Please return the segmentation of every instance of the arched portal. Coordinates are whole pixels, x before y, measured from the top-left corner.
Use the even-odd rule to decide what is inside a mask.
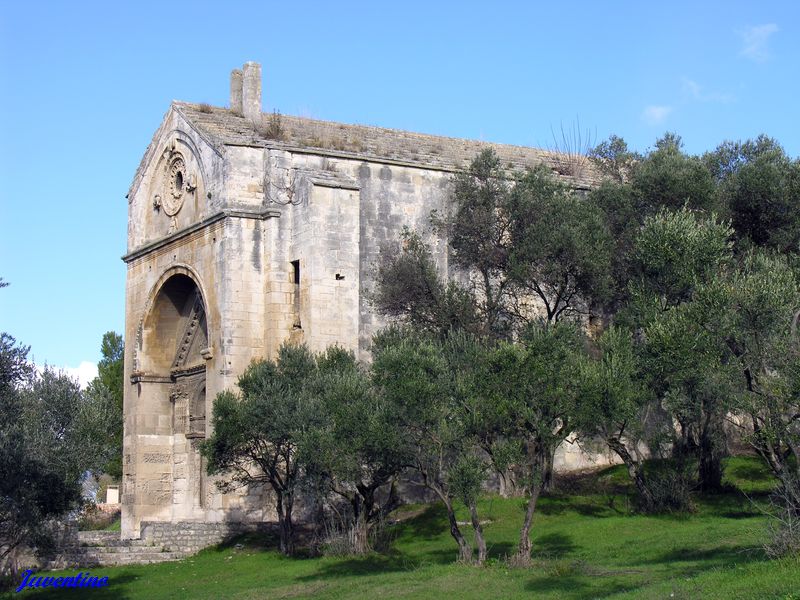
[[[204,302],[202,294],[193,279],[184,274],[174,274],[163,283],[154,300],[143,325],[142,346],[139,369],[145,373],[171,376],[204,364],[204,359],[207,355],[208,335]]]
[[[204,298],[195,280],[187,274],[179,272],[166,279],[156,293],[142,327],[138,367],[145,381],[149,381],[156,395],[164,399],[158,404],[169,413],[157,415],[160,422],[163,417],[170,426],[171,443],[169,496],[173,518],[190,517],[194,509],[205,507],[205,474],[199,450],[199,442],[206,437],[206,364],[211,356]]]

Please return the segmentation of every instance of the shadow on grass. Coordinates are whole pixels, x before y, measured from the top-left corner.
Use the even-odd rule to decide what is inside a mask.
[[[402,552],[394,551],[386,555],[372,554],[364,557],[340,558],[335,562],[323,563],[311,574],[297,577],[296,581],[301,582],[318,581],[326,579],[339,579],[352,577],[381,576],[390,573],[413,570],[425,564],[453,564],[457,559],[457,549],[454,543],[452,548],[429,551],[421,554],[416,552],[413,556]]]
[[[733,477],[751,482],[765,482],[774,480],[774,476],[760,463],[738,462],[733,464],[729,464],[726,468],[726,476]]]
[[[573,512],[584,516],[602,518],[613,516],[619,516],[619,511],[613,509],[608,505],[603,505],[593,499],[586,498],[578,501],[575,497],[556,495],[552,495],[541,499],[537,506],[537,512],[550,516],[555,515],[559,515],[568,512]]]
[[[562,574],[556,574],[547,577],[534,579],[526,584],[526,590],[535,593],[558,593],[559,598],[579,600],[609,597],[620,593],[633,591],[639,588],[642,584],[636,585],[629,581],[621,581],[616,579],[602,580],[593,575],[591,577],[585,574],[566,575]]]
[[[279,536],[274,533],[270,532],[268,533],[247,533],[236,535],[213,547],[218,550],[236,549],[236,546],[241,545],[249,549],[259,551],[279,551]]]
[[[760,505],[768,500],[770,494],[766,492],[758,492],[745,494],[741,492],[715,495],[707,494],[699,495],[698,499],[702,508],[702,512],[711,513],[715,516],[733,519],[758,518],[764,515]]]
[[[514,553],[516,550],[516,544],[509,542],[502,542],[498,543],[493,543],[489,544],[487,550],[488,558],[503,560]]]
[[[258,552],[271,552],[280,553],[280,536],[277,527],[273,530],[266,530],[237,534],[226,539],[221,543],[207,549],[211,551],[221,551],[246,549]],[[295,559],[305,559],[317,557],[312,548],[315,534],[315,530],[310,526],[298,526],[295,530],[295,552],[291,557]]]
[[[765,557],[762,548],[739,546],[721,546],[713,548],[703,549],[688,547],[676,548],[649,559],[638,561],[638,565],[659,565],[668,567],[671,577],[690,577],[709,570],[729,567],[733,565],[741,566],[745,564],[763,561]]]
[[[575,544],[570,536],[562,533],[550,533],[533,539],[533,551],[535,557],[550,558],[562,558],[576,551],[579,547]]]
[[[437,503],[427,507],[421,514],[408,521],[402,523],[398,525],[398,538],[429,539],[439,538],[444,533],[448,532],[447,512],[442,504]]]
[[[587,471],[574,473],[559,473],[555,475],[553,489],[556,493],[573,496],[594,496],[598,494],[613,495],[623,495],[631,493],[633,489],[633,484],[621,464]]]

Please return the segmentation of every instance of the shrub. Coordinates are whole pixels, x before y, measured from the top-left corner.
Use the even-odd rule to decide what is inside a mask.
[[[281,114],[277,111],[273,111],[269,116],[266,124],[260,132],[267,138],[279,141],[285,141],[287,138],[287,133],[284,127]]]
[[[647,485],[653,498],[650,505],[640,505],[639,509],[643,512],[652,514],[669,513],[694,512],[696,508],[691,499],[691,478],[688,466],[682,466],[678,464],[663,464],[647,473]]]
[[[325,523],[322,533],[317,539],[314,545],[318,553],[330,557],[350,557],[357,556],[372,552],[384,553],[388,552],[396,536],[396,532],[388,526],[387,521],[380,519],[369,525],[366,550],[362,548],[359,542],[357,531],[354,524],[334,521],[329,521]]]
[[[88,503],[83,509],[78,519],[78,524],[79,530],[85,531],[96,530],[104,530],[120,517],[121,510],[109,511],[100,510],[95,504]]]
[[[765,553],[771,558],[776,558],[795,554],[800,555],[800,479],[791,475],[783,477],[781,483],[771,496],[769,513],[771,518],[768,524],[768,539],[764,546]]]

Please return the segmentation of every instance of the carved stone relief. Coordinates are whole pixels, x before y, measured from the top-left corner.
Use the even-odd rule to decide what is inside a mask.
[[[173,434],[185,433],[187,428],[188,408],[189,393],[186,385],[182,382],[176,382],[172,387],[170,394],[170,399],[173,404]]]
[[[149,479],[142,481],[139,485],[140,496],[145,504],[164,504],[168,502],[172,494],[172,490],[171,475],[167,473],[161,475],[158,479]]]

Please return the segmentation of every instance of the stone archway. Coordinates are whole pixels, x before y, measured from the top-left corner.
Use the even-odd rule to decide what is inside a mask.
[[[170,425],[170,482],[164,492],[171,507],[172,518],[191,518],[195,509],[205,508],[206,475],[202,458],[199,452],[199,444],[206,436],[206,364],[211,357],[205,304],[203,295],[195,280],[186,273],[179,271],[166,278],[158,289],[142,325],[140,350],[137,360],[142,379],[150,382],[155,395],[163,399],[158,405],[162,407],[158,419],[167,419]]]

